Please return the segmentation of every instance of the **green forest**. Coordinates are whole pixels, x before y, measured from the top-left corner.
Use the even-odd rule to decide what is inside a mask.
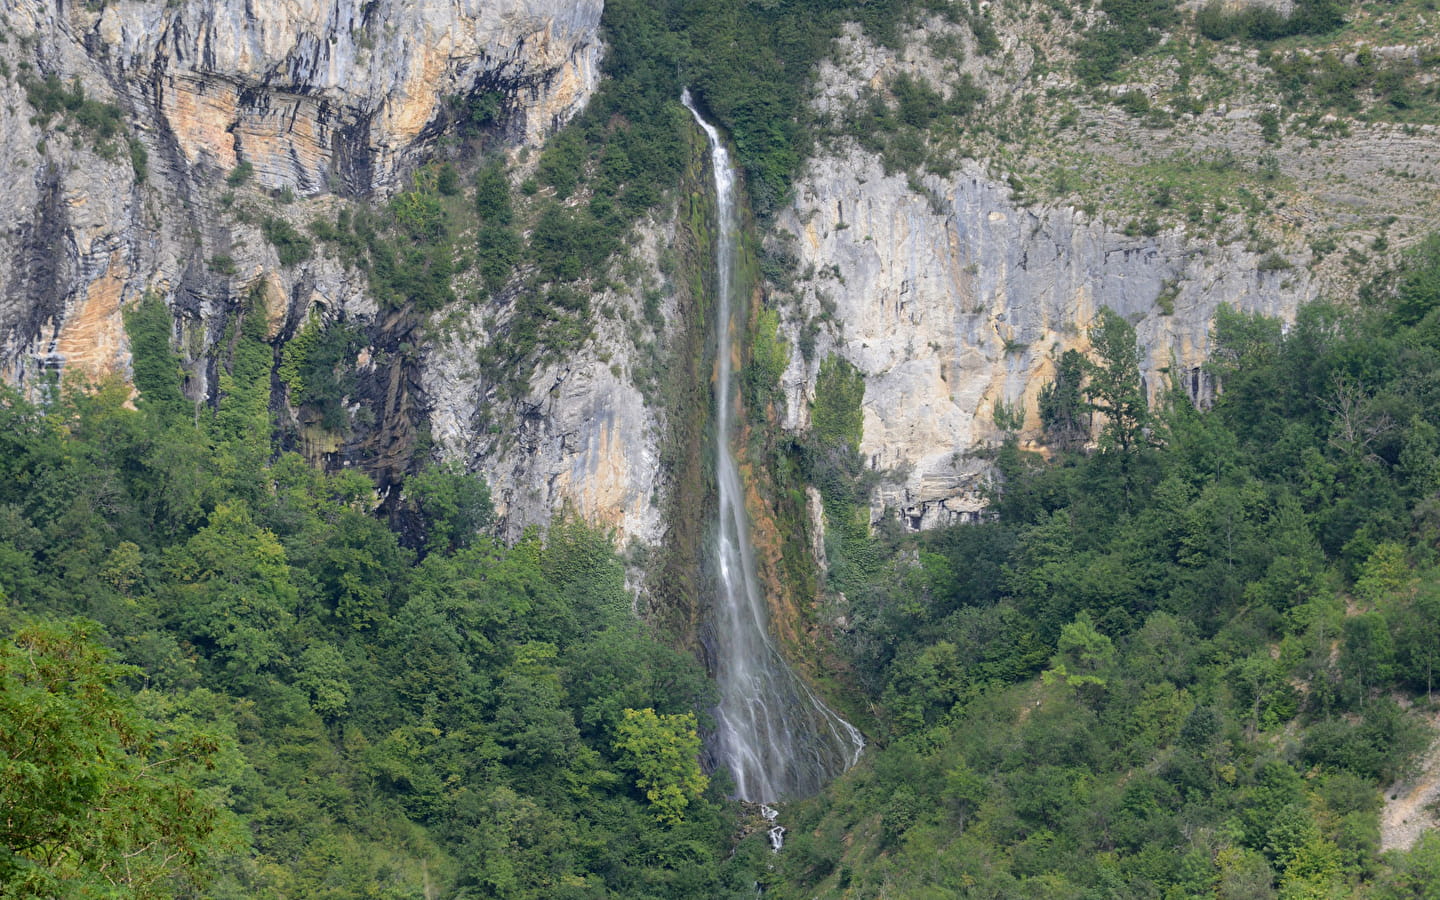
[[[1384,791],[1417,772],[1434,744],[1440,662],[1440,233],[1346,299],[1312,302],[1287,323],[1222,307],[1211,330],[1213,403],[1198,409],[1179,380],[1146,389],[1133,323],[1105,308],[1087,328],[1092,354],[1062,353],[1038,402],[1045,455],[1021,449],[1024,408],[996,413],[1007,440],[984,450],[995,471],[982,521],[916,533],[867,516],[876,474],[860,456],[865,376],[837,355],[822,358],[806,433],[773,429],[786,353],[773,308],[760,311],[742,371],[750,445],[776,517],[801,536],[805,487],[824,497],[826,571],[788,545],[782,563],[798,594],[845,595],[848,620],[805,666],[871,742],[861,762],[818,796],[783,805],[784,849],[774,854],[758,811],[732,799],[729,777],[705,756],[717,692],[696,652],[633,585],[670,598],[691,589],[604,529],[562,513],[548,529],[501,541],[488,484],[417,442],[405,473],[381,486],[359,467],[322,471],[298,454],[275,409],[285,396],[329,433],[352,428],[353,357],[368,340],[360,323],[311,317],[286,342],[270,334],[263,297],[246,295],[217,354],[214,397],[193,398],[166,303],[152,295],[125,310],[132,377],[0,396],[0,898],[427,900],[614,898],[1035,898],[1039,900],[1440,899],[1440,831],[1382,853]],[[678,91],[687,83],[733,141],[757,229],[768,227],[814,143],[849,131],[891,171],[930,165],[925,135],[961,123],[985,97],[971,82],[948,99],[905,76],[846,120],[821,121],[805,103],[808,82],[846,20],[891,47],[908,15],[967,22],[983,55],[1001,50],[980,3],[616,0],[605,5],[605,78],[586,111],[545,145],[533,174],[513,190],[505,158],[486,143],[504,112],[495,94],[453,99],[451,128],[486,153],[425,166],[383,207],[341,206],[303,231],[277,215],[258,224],[287,268],[324,253],[364,272],[381,308],[422,316],[454,308],[465,288],[513,292],[517,310],[504,334],[478,351],[518,398],[536,360],[572,352],[591,336],[591,305],[636,220],[675,198],[693,137]],[[1157,46],[1183,13],[1165,0],[1105,0],[1078,40],[1077,78],[1096,91]],[[1301,1],[1290,18],[1204,6],[1194,17],[1199,40],[1262,46],[1340,29],[1346,12],[1327,0]],[[35,110],[99,141],[118,141],[119,111],[52,77],[27,83]],[[1264,58],[1294,98],[1340,103],[1328,57]],[[1388,115],[1426,107],[1435,89],[1392,77]],[[786,259],[761,251],[758,277],[772,287],[794,276]],[[224,177],[241,193],[254,176],[245,163]],[[213,256],[210,271],[234,275],[235,259]],[[1368,61],[1349,75],[1383,81]]]
[[[569,520],[506,547],[485,535],[491,513],[485,485],[451,467],[431,466],[403,485],[425,526],[413,549],[369,513],[375,488],[358,473],[321,474],[291,454],[273,455],[249,397],[269,369],[244,367],[245,326],[219,410],[195,409],[179,392],[175,360],[149,330],[165,312],[156,301],[131,314],[139,401],[119,382],[66,391],[44,409],[5,394],[0,512],[5,629],[0,706],[6,851],[0,872],[7,895],[126,897],[666,897],[769,896],[1432,898],[1440,882],[1440,836],[1428,834],[1411,850],[1379,853],[1380,794],[1426,749],[1440,649],[1440,505],[1440,238],[1372,288],[1364,308],[1310,305],[1292,325],[1230,311],[1218,318],[1211,374],[1224,388],[1211,410],[1198,410],[1176,389],[1152,407],[1140,392],[1134,332],[1122,318],[1102,314],[1075,391],[1048,391],[1047,422],[1100,416],[1100,449],[1040,460],[1010,443],[998,449],[994,520],[912,535],[835,539],[830,558],[857,611],[841,645],[859,699],[878,712],[872,752],[823,796],[787,807],[788,843],[778,856],[727,797],[724,772],[705,777],[696,758],[714,691],[698,664],[637,621],[609,535]],[[841,373],[822,422],[835,445],[794,449],[802,465],[847,467],[856,384]]]
[[[1439,518],[1440,246],[1436,237],[1410,255],[1402,269],[1372,285],[1361,308],[1314,303],[1292,324],[1222,309],[1209,373],[1222,387],[1212,409],[1197,410],[1177,386],[1152,407],[1141,392],[1134,329],[1107,309],[1091,329],[1097,358],[1065,360],[1073,381],[1046,390],[1041,418],[1057,432],[1096,416],[1098,450],[1060,452],[1048,463],[1008,442],[995,455],[1005,480],[994,492],[994,520],[861,548],[846,571],[855,620],[843,644],[863,691],[880,710],[884,746],[825,795],[793,808],[792,837],[766,880],[768,896],[1126,898],[1429,898],[1440,889],[1440,835],[1429,831],[1411,850],[1380,853],[1381,791],[1409,772],[1433,738],[1435,670],[1440,658]]]

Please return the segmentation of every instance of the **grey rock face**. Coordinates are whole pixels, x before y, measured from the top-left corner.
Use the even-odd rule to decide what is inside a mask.
[[[598,311],[593,338],[567,358],[542,363],[530,378],[528,392],[516,401],[497,399],[496,373],[482,371],[475,361],[475,347],[492,340],[480,310],[448,329],[423,361],[426,395],[432,399],[431,431],[443,452],[485,475],[507,538],[518,538],[527,526],[547,524],[562,509],[649,545],[658,544],[665,532],[658,495],[664,488],[659,456],[664,414],[637,387],[637,367],[642,366],[641,289],[637,286],[612,289],[592,299]],[[644,267],[639,282],[663,284],[656,262],[675,238],[673,219],[667,223],[647,222],[637,228],[635,261]],[[673,333],[680,325],[671,294],[661,305],[665,333]],[[664,334],[651,336],[660,343],[649,349],[663,349]],[[507,326],[503,316],[492,324],[497,331]]]
[[[305,196],[326,191],[363,194],[393,186],[405,163],[435,135],[447,100],[491,90],[503,92],[524,137],[537,139],[582,107],[598,76],[600,1],[561,4],[520,0],[460,0],[451,4],[401,0],[362,4],[337,4],[306,0],[205,0],[176,4],[121,0],[92,12],[86,5],[17,0],[11,27],[38,43],[41,70],[78,73],[88,87],[105,82],[158,140],[171,142],[189,167],[228,171],[243,159],[255,166],[259,183],[268,188],[289,187]]]
[[[7,46],[18,53],[0,87],[0,247],[0,369],[11,383],[33,382],[43,371],[64,368],[88,378],[125,371],[129,363],[120,310],[148,290],[165,298],[175,315],[182,352],[196,360],[219,334],[240,297],[260,286],[276,333],[303,321],[311,304],[364,317],[376,311],[362,278],[325,258],[284,269],[250,217],[234,215],[232,188],[223,177],[245,162],[254,172],[239,191],[243,205],[257,189],[314,199],[263,213],[291,219],[302,229],[313,217],[334,217],[326,196],[383,194],[403,185],[403,173],[427,152],[469,97],[498,98],[513,140],[536,142],[582,107],[598,79],[600,2],[559,3],[536,0],[381,0],[360,5],[304,0],[205,0],[171,4],[129,0],[96,5],[17,0],[6,7]],[[62,114],[45,123],[36,120],[22,83],[49,76],[119,109],[126,123],[118,136],[101,141]],[[148,178],[141,184],[129,159],[131,142],[148,157]],[[202,367],[194,373],[203,392],[208,374]]]
[[[1304,269],[1260,270],[1259,257],[1237,242],[1223,246],[1189,241],[1178,231],[1133,238],[1069,206],[1022,206],[1011,201],[1011,190],[974,164],[949,179],[928,176],[917,194],[902,175],[886,176],[874,157],[854,149],[813,161],[778,226],[795,234],[799,268],[817,273],[797,289],[802,317],[824,318],[834,325],[822,330],[811,365],[795,357],[785,375],[789,428],[805,427],[819,362],[828,351],[841,354],[866,375],[862,450],[872,467],[904,473],[875,497],[876,507],[897,511],[915,529],[966,520],[984,509],[979,493],[988,468],[969,453],[1002,437],[992,420],[995,403],[1024,404],[1027,438],[1038,436],[1037,392],[1053,377],[1053,362],[1065,348],[1088,349],[1086,330],[1101,308],[1110,307],[1135,325],[1144,354],[1143,372],[1152,395],[1162,388],[1167,368],[1203,401],[1210,388],[1199,369],[1208,352],[1210,323],[1220,304],[1286,318],[1317,290]],[[801,323],[792,318],[790,338],[798,342]]]

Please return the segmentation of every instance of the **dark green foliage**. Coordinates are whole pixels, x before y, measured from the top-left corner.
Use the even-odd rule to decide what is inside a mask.
[[[482,480],[453,465],[435,465],[426,468],[406,481],[405,490],[408,499],[415,504],[425,522],[425,546],[431,551],[452,552],[469,546],[491,522],[493,514],[488,488]]]
[[[1099,359],[1086,365],[1088,380],[1083,390],[1092,411],[1100,413],[1104,420],[1099,442],[1101,450],[1116,450],[1125,454],[1144,441],[1150,418],[1139,369],[1141,358],[1133,326],[1108,308],[1103,308],[1090,331],[1091,342]]]
[[[313,246],[310,241],[297,231],[288,221],[273,216],[262,221],[261,228],[266,240],[276,248],[279,260],[282,266],[292,266],[309,259],[312,254]]]
[[[862,436],[863,420],[864,375],[844,358],[832,354],[822,361],[817,380],[811,421],[816,440],[824,446],[847,447],[857,453]]]
[[[1419,74],[1420,68],[1408,62],[1387,61],[1363,48],[1353,56],[1334,51],[1307,53],[1292,51],[1264,52],[1261,57],[1273,72],[1276,85],[1283,93],[1286,103],[1292,106],[1304,104],[1353,116],[1363,113],[1376,118],[1405,122],[1427,112],[1429,105],[1418,101],[1431,92]]]
[[[354,359],[365,343],[364,333],[352,323],[339,321],[324,323],[313,317],[300,332],[285,345],[278,374],[290,389],[292,402],[316,412],[321,428],[338,432],[349,422],[345,402],[355,389],[356,377]]]
[[[483,223],[495,225],[510,225],[514,216],[508,177],[504,165],[497,161],[483,168],[477,176],[475,205],[479,217]]]
[[[521,258],[523,248],[519,233],[511,227],[482,224],[478,230],[476,244],[479,257],[479,269],[487,287],[493,291],[501,289],[507,282]]]
[[[229,187],[237,187],[248,182],[253,177],[254,171],[253,164],[248,161],[241,159],[226,177],[226,182]]]
[[[135,176],[137,182],[145,182],[148,177],[148,154],[142,143],[138,139],[132,138],[128,141],[128,150],[130,159]]]
[[[409,306],[423,313],[437,309],[454,300],[452,281],[455,271],[451,216],[438,191],[444,167],[417,172],[413,188],[394,196],[382,214],[369,210],[341,211],[334,226],[320,220],[310,226],[316,237],[336,249],[346,261],[367,269],[376,298],[393,309]]]
[[[147,294],[140,302],[125,310],[124,322],[131,349],[134,384],[140,395],[138,403],[142,408],[153,409],[158,420],[169,425],[188,414],[191,405],[182,392],[183,374],[179,357],[171,348],[172,319],[168,307],[157,295]]]
[[[1212,0],[1196,13],[1195,25],[1200,34],[1210,40],[1221,41],[1237,37],[1260,41],[1270,41],[1297,35],[1323,35],[1335,30],[1344,24],[1344,6],[1336,0],[1299,0],[1290,14],[1285,16],[1268,6],[1248,6],[1229,13],[1218,0]]]
[[[504,106],[504,93],[497,91],[483,90],[469,95],[449,97],[447,104],[457,133],[463,137],[473,137],[482,133],[501,119]]]
[[[1077,350],[1067,350],[1055,363],[1055,378],[1041,389],[1038,400],[1039,415],[1048,442],[1063,450],[1077,449],[1088,440],[1090,432],[1090,411],[1082,396],[1082,386],[1085,376],[1085,359]]]
[[[22,76],[20,82],[25,91],[27,101],[36,111],[39,124],[45,128],[56,115],[68,117],[103,148],[123,131],[123,114],[118,106],[87,98],[78,78],[66,87],[55,74],[51,74],[42,79],[36,79],[31,76]],[[137,177],[144,170],[137,166]]]
[[[882,94],[870,92],[860,98],[857,112],[845,126],[845,132],[857,139],[866,149],[880,154],[887,173],[918,171],[927,161],[926,133],[934,127],[960,128],[973,109],[985,101],[985,93],[968,74],[961,76],[951,88],[951,97],[946,101],[932,86],[903,72],[892,81],[890,89],[896,101],[893,107]]]
[[[435,466],[406,482],[434,549],[419,562],[367,511],[375,501],[374,484],[352,471],[325,476],[290,454],[270,459],[266,409],[272,357],[259,308],[248,306],[226,342],[219,409],[178,416],[161,401],[176,387],[160,301],[147,300],[128,315],[137,358],[142,394],[138,410],[126,407],[129,388],[116,382],[91,393],[67,392],[45,413],[8,394],[0,401],[0,584],[8,629],[22,611],[57,617],[85,613],[108,627],[107,642],[141,669],[119,668],[64,636],[66,669],[47,701],[30,688],[49,651],[22,635],[22,649],[0,652],[0,670],[11,669],[0,712],[31,724],[3,728],[26,745],[2,754],[20,778],[0,778],[0,792],[30,786],[40,799],[13,794],[6,805],[13,855],[1,863],[7,894],[66,897],[77,891],[144,897],[487,896],[538,898],[602,892],[610,896],[715,897],[737,878],[726,865],[732,819],[717,789],[688,799],[682,824],[661,824],[629,775],[616,732],[626,708],[703,721],[714,691],[694,659],[660,645],[635,618],[611,536],[568,521],[506,549],[481,534],[491,515],[484,483],[453,468]],[[306,391],[313,389],[316,355],[343,326],[316,325],[305,358],[292,360]],[[18,842],[20,809],[51,831],[35,854]],[[62,727],[43,731],[60,742],[73,734],[83,747],[38,744],[31,726],[45,714]],[[48,766],[61,782],[39,779]]]
[[[1280,144],[1280,121],[1278,115],[1270,110],[1265,110],[1258,117],[1262,137],[1267,143]]]
[[[991,507],[999,519],[904,539],[879,528],[863,537],[876,563],[857,570],[850,548],[831,556],[831,585],[845,591],[847,623],[840,640],[886,744],[821,798],[786,810],[798,832],[848,836],[837,853],[811,846],[780,858],[767,896],[1056,896],[1191,897],[1410,896],[1433,871],[1433,846],[1383,858],[1379,853],[1380,788],[1393,784],[1434,737],[1426,722],[1437,661],[1435,540],[1440,531],[1434,502],[1440,357],[1428,300],[1413,304],[1431,261],[1428,245],[1375,287],[1366,309],[1307,306],[1287,331],[1276,321],[1224,309],[1216,316],[1211,372],[1221,387],[1212,410],[1197,410],[1182,391],[1161,392],[1153,411],[1141,390],[1134,331],[1114,313],[1103,312],[1091,334],[1095,358],[1062,357],[1040,407],[1048,428],[1100,411],[1110,428],[1094,454],[1072,449],[1046,465],[1010,447],[996,458],[1006,478]],[[823,467],[811,466],[834,522]]]
[[[585,160],[586,150],[582,133],[574,129],[567,129],[548,142],[539,162],[536,173],[540,182],[553,188],[557,199],[565,199],[574,191],[582,175],[581,168]]]
[[[613,238],[607,231],[599,227],[593,216],[587,210],[567,208],[559,205],[550,205],[542,212],[532,231],[530,243],[531,256],[544,279],[556,281],[574,281],[586,275],[594,274],[615,249]]]
[[[1417,324],[1433,310],[1440,306],[1440,235],[1432,235],[1410,253],[1410,258],[1397,287],[1396,319],[1403,325],[1412,326]]]

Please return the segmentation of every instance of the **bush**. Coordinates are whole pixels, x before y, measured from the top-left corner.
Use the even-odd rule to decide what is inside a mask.
[[[281,265],[289,267],[309,259],[312,254],[313,248],[311,241],[299,233],[288,221],[275,217],[267,217],[261,224],[262,231],[268,242],[276,248]]]
[[[1239,38],[1257,41],[1271,41],[1298,35],[1323,35],[1344,25],[1343,7],[1335,0],[1299,0],[1288,18],[1271,8],[1263,6],[1249,6],[1234,12],[1227,12],[1221,0],[1212,0],[1196,13],[1195,23],[1197,31],[1207,39],[1217,41]]]
[[[1075,68],[1082,80],[1091,85],[1115,79],[1120,68],[1133,58],[1149,50],[1158,43],[1162,31],[1176,20],[1175,0],[1102,0],[1101,9],[1106,15],[1106,23],[1089,29],[1081,38],[1076,49],[1078,60]]]
[[[596,272],[618,245],[618,239],[611,231],[600,227],[588,210],[570,209],[553,204],[544,209],[531,234],[530,253],[544,279],[556,281],[573,281]]]
[[[83,88],[78,78],[72,80],[67,88],[56,75],[51,74],[39,80],[29,76],[21,76],[20,83],[25,90],[27,102],[36,110],[39,124],[45,128],[54,116],[67,116],[82,130],[97,141],[97,148],[109,159],[115,148],[107,143],[123,131],[123,112],[118,106],[86,98]],[[143,177],[143,167],[137,167],[137,176]]]
[[[1266,273],[1293,268],[1293,264],[1278,252],[1272,251],[1262,258],[1257,265],[1257,272]]]
[[[132,167],[137,182],[145,182],[148,176],[148,154],[143,145],[138,139],[131,138],[128,142],[129,155]]]
[[[497,161],[483,168],[476,178],[476,210],[482,222],[500,225],[507,225],[513,220],[513,208],[510,195],[509,180],[503,163]]]
[[[247,160],[241,159],[226,177],[226,184],[231,187],[237,187],[249,181],[253,175],[254,171],[253,165]]]
[[[865,389],[864,375],[843,357],[831,354],[822,361],[817,379],[812,414],[812,427],[817,441],[824,447],[845,446],[858,451],[863,431],[863,401]]]

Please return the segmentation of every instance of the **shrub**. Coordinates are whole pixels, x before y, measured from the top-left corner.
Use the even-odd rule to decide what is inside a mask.
[[[253,175],[254,171],[253,165],[247,160],[241,159],[226,177],[226,184],[231,187],[237,187],[249,181]]]
[[[1286,258],[1277,252],[1271,251],[1258,262],[1257,267],[1257,271],[1265,273],[1283,270],[1292,268],[1293,264],[1289,262]]]
[[[281,266],[292,266],[310,258],[313,248],[311,241],[303,236],[286,220],[274,217],[268,217],[261,224],[262,231],[268,242],[276,248]]]

